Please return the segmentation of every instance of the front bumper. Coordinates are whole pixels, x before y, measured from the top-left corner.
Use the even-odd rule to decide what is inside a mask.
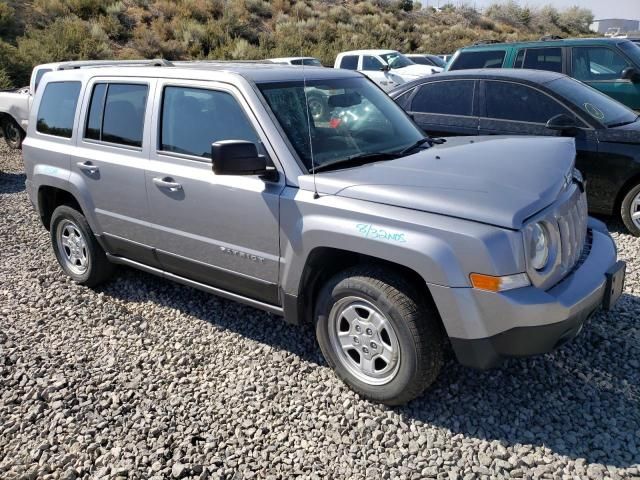
[[[466,366],[483,369],[497,365],[503,357],[520,357],[546,353],[560,346],[577,335],[585,322],[602,304],[607,286],[607,272],[618,263],[615,244],[602,223],[590,218],[589,228],[592,233],[591,249],[581,265],[558,284],[546,291],[531,286],[497,294],[469,288],[431,288],[459,362]]]

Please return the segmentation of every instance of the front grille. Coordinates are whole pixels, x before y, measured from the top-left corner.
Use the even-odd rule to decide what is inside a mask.
[[[559,227],[561,246],[561,256],[560,269],[563,276],[573,269],[579,258],[582,253],[587,234],[587,206],[586,195],[580,192],[573,196],[569,201],[560,207],[555,216]]]

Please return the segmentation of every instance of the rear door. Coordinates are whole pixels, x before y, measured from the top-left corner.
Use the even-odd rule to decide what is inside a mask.
[[[428,134],[432,136],[451,136],[478,135],[479,121],[476,105],[476,80],[445,80],[425,83],[418,87],[409,102],[408,110],[413,116],[416,123]]]
[[[71,164],[72,174],[78,175],[85,186],[93,204],[91,208],[104,238],[111,252],[151,265],[157,264],[151,251],[151,237],[148,224],[149,216],[145,187],[145,169],[148,165],[150,109],[148,105],[155,83],[153,79],[117,78],[100,78],[89,81],[84,98],[77,147],[72,153]]]
[[[164,269],[174,274],[271,304],[279,304],[277,285],[279,266],[279,197],[284,185],[284,175],[269,179],[257,176],[217,175],[213,173],[210,154],[212,142],[227,140],[246,140],[256,143],[261,151],[271,159],[275,157],[248,106],[239,92],[225,84],[214,84],[206,82],[159,80],[154,108],[154,125],[158,125],[152,136],[151,161],[146,173],[146,185],[152,220],[156,253]]]
[[[620,51],[612,46],[587,46],[573,47],[571,53],[571,76],[595,88],[635,110],[640,112],[640,83],[634,83],[630,80],[622,79],[622,72],[629,66],[640,70],[640,66],[636,66]]]

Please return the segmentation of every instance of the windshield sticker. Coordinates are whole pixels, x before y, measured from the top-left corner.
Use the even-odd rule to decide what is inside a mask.
[[[357,224],[356,227],[359,232],[366,238],[377,239],[395,242],[400,243],[406,243],[405,233],[390,232],[383,229],[370,224]]]
[[[584,103],[584,107],[589,114],[593,117],[599,120],[604,120],[605,116],[605,115],[599,108],[592,104],[587,102],[588,103]]]

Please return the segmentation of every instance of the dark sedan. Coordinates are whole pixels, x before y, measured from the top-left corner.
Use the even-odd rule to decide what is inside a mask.
[[[615,100],[578,81],[559,73],[531,70],[487,69],[457,71],[424,78],[405,84],[390,92],[390,96],[412,116],[417,124],[429,135],[439,137],[466,135],[511,135],[574,136],[578,153],[576,163],[588,182],[588,195],[590,211],[598,214],[619,215],[630,232],[640,237],[640,122],[637,114]]]

